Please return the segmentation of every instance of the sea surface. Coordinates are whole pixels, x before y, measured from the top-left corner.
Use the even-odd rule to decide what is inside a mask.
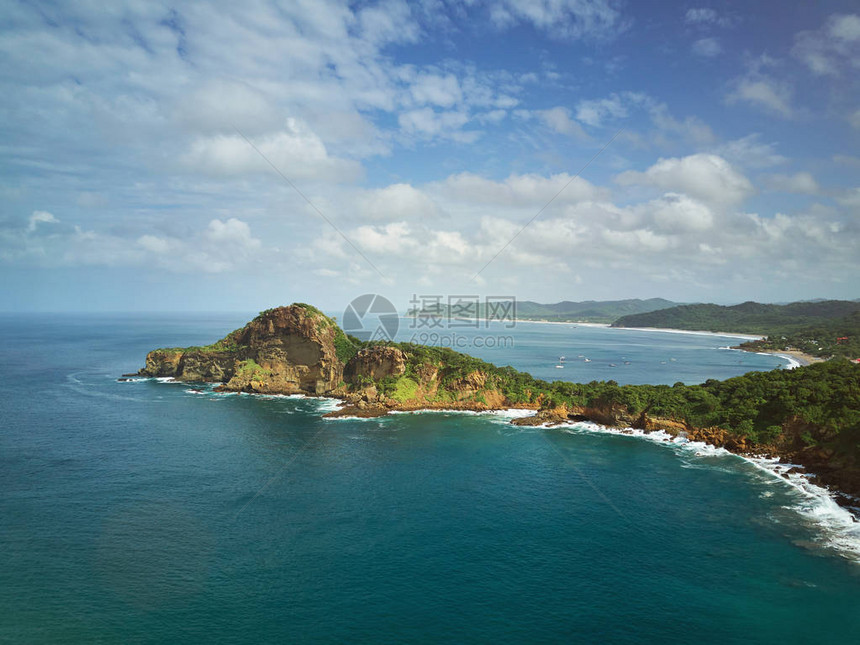
[[[215,394],[212,389],[150,378],[118,383],[118,375],[137,370],[152,347],[210,343],[250,319],[248,314],[178,316],[0,316],[0,591],[0,642],[247,643],[570,643],[855,643],[860,630],[860,538],[849,516],[818,490],[776,476],[768,462],[754,463],[715,449],[619,434],[588,423],[559,428],[518,428],[508,423],[513,414],[417,413],[366,420],[321,418],[336,402],[324,399]],[[787,365],[787,360],[720,349],[734,341],[711,336],[520,323],[512,331],[515,347],[460,347],[493,362],[513,365],[542,378],[613,379],[621,383],[697,381]]]

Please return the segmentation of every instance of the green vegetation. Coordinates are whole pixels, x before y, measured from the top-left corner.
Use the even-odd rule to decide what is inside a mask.
[[[703,331],[747,333],[766,335],[780,335],[792,333],[817,325],[842,320],[860,311],[860,302],[831,300],[811,302],[797,302],[785,305],[764,304],[753,302],[747,302],[732,306],[709,304],[682,305],[647,313],[624,316],[613,322],[612,327],[655,327]]]
[[[272,376],[271,371],[262,367],[252,359],[247,359],[238,363],[236,371],[236,374],[241,377],[250,380],[254,380],[258,381],[263,380]]]
[[[740,344],[742,348],[752,351],[772,350],[798,350],[814,356],[825,358],[835,357],[860,358],[860,312],[856,312],[846,317],[822,321],[817,324],[808,326],[794,332],[778,333],[770,333],[766,339]]]
[[[404,402],[415,398],[420,385],[415,381],[408,377],[402,376],[395,381],[393,389],[388,396],[393,399],[399,402]]]
[[[335,332],[334,345],[338,359],[345,364],[355,355],[362,346],[362,341],[355,337],[345,334],[339,326],[335,325]]]
[[[700,385],[618,385],[615,381],[585,383],[547,382],[509,367],[499,367],[447,348],[387,343],[398,347],[407,354],[407,373],[398,379],[390,377],[380,382],[382,391],[398,401],[407,400],[414,395],[421,370],[429,364],[439,370],[440,398],[445,390],[452,391],[477,371],[487,378],[478,396],[495,389],[513,403],[536,404],[545,409],[559,406],[599,408],[619,407],[634,419],[644,412],[650,416],[680,421],[699,428],[720,427],[747,439],[754,445],[767,446],[786,439],[782,435],[788,424],[803,427],[805,431],[794,439],[804,446],[820,446],[834,449],[860,460],[860,366],[844,360],[835,360],[797,369],[750,373],[723,381],[710,380]]]

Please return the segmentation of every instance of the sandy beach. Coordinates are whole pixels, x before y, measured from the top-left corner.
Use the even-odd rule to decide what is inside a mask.
[[[815,363],[822,362],[825,360],[796,350],[760,350],[755,353],[772,354],[793,359],[798,362],[802,366],[806,366]]]

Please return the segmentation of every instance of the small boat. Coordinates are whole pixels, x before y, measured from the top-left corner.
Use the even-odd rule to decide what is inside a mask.
[[[559,358],[559,362],[564,362],[566,359],[566,357],[564,356],[560,356]]]
[[[624,361],[625,366],[626,365],[630,365],[631,363],[631,361]]]
[[[609,363],[608,366],[611,367],[617,367],[617,365],[613,363]]]
[[[563,365],[558,364],[558,365],[554,366],[558,369],[563,369],[564,367]]]
[[[590,362],[592,361],[588,358],[586,358],[585,357],[584,362]]]

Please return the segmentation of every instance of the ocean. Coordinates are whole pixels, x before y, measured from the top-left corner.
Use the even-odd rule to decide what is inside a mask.
[[[518,428],[508,422],[515,412],[397,414],[378,419],[322,419],[334,400],[223,394],[161,379],[116,381],[120,374],[137,370],[152,347],[210,343],[250,319],[250,315],[0,315],[0,354],[5,380],[0,396],[0,641],[19,643],[77,642],[436,643],[606,642],[793,643],[854,642],[860,629],[860,535],[847,513],[814,488],[774,475],[774,464],[750,461],[704,446],[626,435],[587,423],[558,428]],[[787,359],[723,349],[737,340],[717,336],[519,323],[515,329],[459,330],[466,352],[549,379],[579,380],[612,379],[620,383],[690,383],[787,365]],[[487,347],[490,334],[510,334],[514,345]],[[400,339],[417,333],[402,320]]]

